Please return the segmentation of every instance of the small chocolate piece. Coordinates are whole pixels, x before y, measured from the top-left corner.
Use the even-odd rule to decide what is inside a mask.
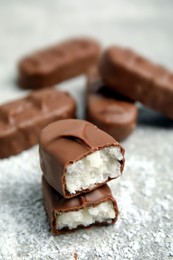
[[[73,231],[79,228],[87,228],[94,225],[106,225],[113,224],[117,220],[118,214],[118,209],[117,204],[115,200],[112,195],[110,188],[106,184],[91,192],[74,197],[76,198],[65,199],[49,185],[44,177],[42,177],[42,186],[44,199],[44,203],[46,211],[49,217],[51,229],[53,235],[58,235],[69,232]]]
[[[134,103],[129,100],[123,96],[109,89],[102,81],[96,68],[92,68],[88,73],[87,93],[86,104],[86,119],[115,138],[117,141],[121,141],[127,137],[135,128],[137,123],[137,108]]]
[[[77,38],[58,44],[54,46],[41,51],[36,52],[22,59],[19,63],[19,72],[20,76],[19,79],[19,83],[22,88],[27,88],[36,89],[54,85],[63,81],[79,75],[85,73],[91,65],[96,63],[98,60],[100,52],[100,47],[98,43],[90,39],[84,38]]]
[[[119,47],[109,47],[104,53],[101,59],[100,64],[100,72],[102,77],[105,82],[109,87],[130,98],[133,100],[139,101],[145,105],[158,111],[162,113],[171,119],[173,119],[173,74],[161,66],[152,63],[146,59],[130,50]]]
[[[92,124],[84,120],[70,119],[65,120],[60,120],[49,125],[42,130],[40,137],[40,162],[43,173],[48,183],[64,197],[69,198],[73,197],[81,193],[88,192],[121,175],[124,165],[124,150],[114,138],[102,131]]]
[[[27,149],[39,142],[38,141],[40,132],[43,127],[52,122],[60,119],[73,118],[75,114],[76,107],[75,102],[72,98],[68,93],[62,91],[58,91],[54,89],[49,90],[45,89],[31,93],[30,95],[22,99],[17,100],[0,106],[0,158],[5,158],[19,153],[26,149]]]

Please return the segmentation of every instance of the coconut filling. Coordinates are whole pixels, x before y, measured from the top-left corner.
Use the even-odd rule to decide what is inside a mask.
[[[66,169],[65,180],[66,178],[66,187],[67,191],[71,194],[75,194],[77,191],[81,191],[81,190],[94,188],[97,184],[102,183],[106,181],[110,178],[114,178],[120,176],[118,175],[121,175],[120,167],[121,169],[121,164],[120,162],[123,158],[120,148],[115,146],[110,146],[112,147],[107,147],[97,151],[72,164],[68,165]]]
[[[111,224],[113,219],[115,219],[116,215],[113,205],[114,204],[110,201],[105,201],[107,202],[103,202],[98,205],[94,207],[89,206],[79,210],[62,213],[56,212],[55,210],[56,226],[56,230],[60,230],[64,228],[72,229],[76,228],[81,225],[85,226],[85,227],[95,223],[101,223],[105,222],[109,224]]]

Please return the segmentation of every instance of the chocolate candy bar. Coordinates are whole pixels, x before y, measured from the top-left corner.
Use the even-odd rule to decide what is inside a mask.
[[[163,67],[156,65],[139,55],[130,50],[119,47],[111,47],[106,50],[101,59],[100,66],[100,71],[101,75],[105,82],[109,87],[130,98],[139,101],[145,105],[158,111],[170,118],[173,119],[173,73],[171,73]]]
[[[90,39],[81,38],[77,38],[58,44],[54,46],[41,51],[36,52],[22,59],[19,63],[19,72],[20,76],[19,79],[19,83],[22,88],[33,88],[31,89],[42,88],[48,86],[50,86],[79,75],[85,73],[89,67],[97,62],[100,52],[100,47],[98,43]]]
[[[75,102],[69,94],[65,92],[55,90],[55,89],[48,90],[44,90],[38,91],[32,93],[28,96],[22,99],[17,100],[0,106],[0,158],[4,158],[8,157],[12,155],[16,155],[24,150],[29,148],[37,143],[41,129],[51,122],[55,121],[60,119],[71,118],[75,116]]]
[[[49,125],[42,130],[40,137],[40,162],[43,173],[48,183],[64,197],[67,198],[73,197],[81,193],[88,192],[121,175],[124,165],[124,150],[114,138],[102,131],[92,124],[84,120],[70,119],[65,120],[60,120]]]
[[[114,137],[117,141],[121,141],[127,137],[134,129],[137,123],[137,108],[134,103],[130,102],[130,100],[119,94],[114,91],[110,90],[102,81],[96,68],[94,66],[88,73],[87,93],[86,108],[86,116],[87,120],[91,122],[101,129]]]
[[[112,195],[110,188],[106,184],[91,192],[68,199],[63,198],[60,194],[55,191],[47,182],[43,176],[42,181],[42,186],[44,199],[44,203],[46,211],[49,217],[51,228],[53,235],[57,235],[72,231],[78,228],[86,228],[95,225],[104,225],[113,224],[117,220],[118,214],[118,209],[117,204],[115,200]]]

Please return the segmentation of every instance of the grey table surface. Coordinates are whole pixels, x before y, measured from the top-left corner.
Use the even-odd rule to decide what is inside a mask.
[[[114,259],[119,260],[134,259],[138,260],[151,259],[164,260],[173,258],[173,126],[172,122],[159,115],[145,109],[141,107],[138,126],[134,133],[122,143],[126,149],[126,165],[124,173],[118,180],[112,181],[110,185],[119,205],[120,213],[118,222],[113,226],[81,230],[71,234],[55,237],[51,236],[48,219],[44,211],[41,188],[41,172],[39,167],[38,152],[37,146],[16,156],[0,161],[0,259],[74,259],[74,254],[78,254],[78,259]],[[112,0],[108,1],[102,0],[89,1],[45,0],[31,1],[13,0],[0,0],[0,104],[18,97],[24,96],[27,92],[19,89],[15,82],[17,75],[16,64],[20,57],[36,49],[69,37],[77,35],[87,35],[97,38],[105,47],[114,43],[131,47],[157,62],[173,70],[173,0],[146,0],[120,1]],[[78,117],[83,118],[83,107],[85,88],[85,79],[81,77],[61,84],[60,88],[69,90],[78,102]]]

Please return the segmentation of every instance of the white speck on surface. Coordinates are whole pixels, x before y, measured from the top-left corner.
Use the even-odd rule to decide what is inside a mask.
[[[83,238],[86,240],[89,240],[89,236],[88,236],[85,234],[83,234],[82,237]]]

